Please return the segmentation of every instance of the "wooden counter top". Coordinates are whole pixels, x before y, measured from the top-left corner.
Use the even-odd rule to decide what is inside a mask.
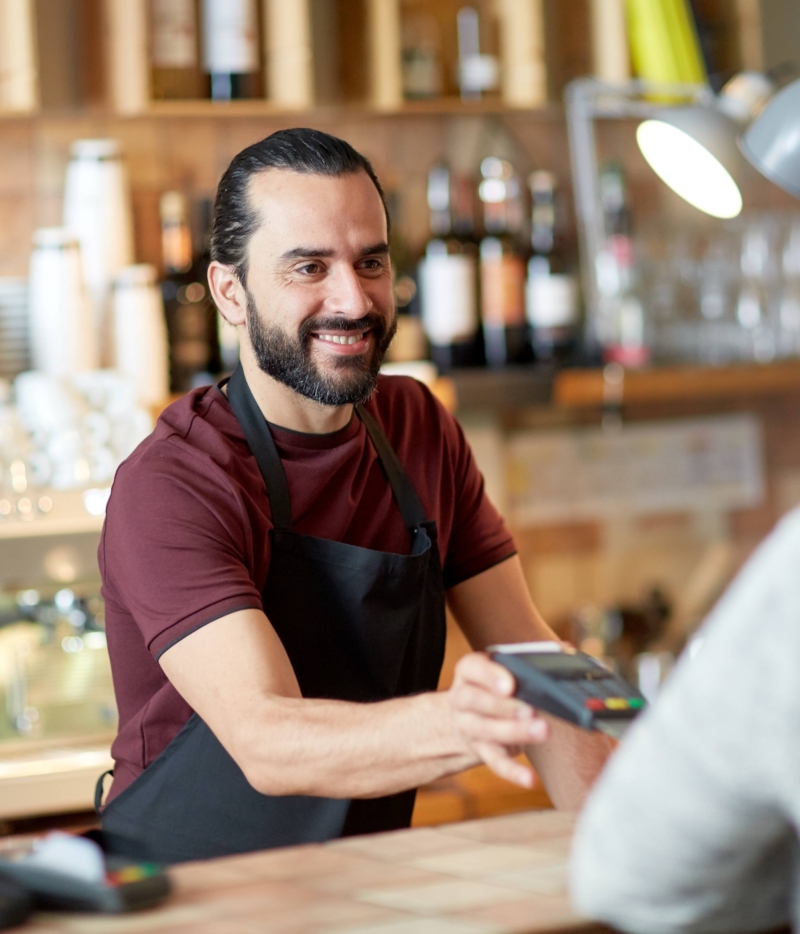
[[[573,825],[572,816],[549,810],[342,840],[322,845],[295,847],[178,866],[169,870],[175,886],[172,897],[160,909],[122,916],[40,914],[21,931],[33,934],[153,934],[239,934],[309,932],[376,934],[497,934],[501,932],[600,932],[608,929],[580,920],[569,907],[566,894],[566,862]]]

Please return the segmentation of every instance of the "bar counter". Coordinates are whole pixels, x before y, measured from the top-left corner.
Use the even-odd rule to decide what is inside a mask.
[[[174,893],[159,909],[120,916],[75,914],[39,914],[19,931],[31,934],[164,934],[175,931],[190,934],[243,934],[297,932],[380,934],[498,934],[502,932],[582,932],[600,932],[608,929],[580,919],[569,907],[566,892],[566,862],[574,820],[572,816],[547,809],[432,828],[421,828],[180,865],[170,869]]]

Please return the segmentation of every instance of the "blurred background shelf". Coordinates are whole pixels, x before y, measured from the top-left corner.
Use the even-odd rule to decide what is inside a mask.
[[[675,403],[686,401],[751,400],[761,397],[800,392],[800,361],[789,360],[763,364],[743,364],[720,367],[666,366],[639,371],[633,370],[625,371],[623,379],[617,390],[618,395],[610,397],[603,369],[567,369],[558,373],[553,382],[552,400],[555,405],[582,408],[597,408],[610,402],[626,404]]]
[[[479,369],[455,370],[448,378],[454,389],[456,404],[459,411],[466,410],[499,409],[549,404],[552,397],[552,389],[555,372],[552,367],[544,366],[508,366],[501,370]]]
[[[444,380],[436,395],[453,392],[456,411],[495,411],[547,406],[581,409],[598,409],[610,405],[678,404],[685,402],[715,403],[755,401],[762,398],[800,392],[800,360],[787,360],[761,364],[739,364],[727,366],[656,366],[642,370],[613,371],[616,379],[622,374],[622,380],[609,387],[603,368],[567,368],[558,370],[547,365],[507,367],[503,370],[473,369],[456,370]]]
[[[512,107],[496,100],[464,101],[457,97],[404,102],[393,108],[378,108],[365,103],[352,103],[341,105],[316,106],[313,110],[282,107],[265,100],[244,100],[222,101],[199,100],[193,101],[151,101],[143,115],[159,117],[219,117],[228,118],[262,116],[277,117],[288,117],[302,115],[306,118],[377,116],[382,117],[451,116],[466,116],[523,114],[528,118],[536,120],[564,120],[564,109],[556,104],[538,108]]]

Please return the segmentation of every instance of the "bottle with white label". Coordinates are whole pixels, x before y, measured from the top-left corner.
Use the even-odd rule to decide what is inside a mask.
[[[534,171],[529,178],[532,208],[531,213],[531,240],[532,254],[528,262],[528,276],[526,286],[526,315],[530,327],[531,343],[536,359],[564,361],[577,351],[578,335],[579,297],[577,280],[570,270],[564,256],[560,224],[560,198],[555,174],[547,171]]]
[[[149,0],[151,83],[153,99],[190,99],[208,96],[208,80],[199,67],[199,44],[197,0]]]
[[[419,270],[420,299],[423,324],[430,343],[433,361],[442,372],[456,367],[471,366],[482,362],[477,299],[477,245],[474,238],[471,218],[463,211],[456,210],[450,169],[445,165],[436,165],[428,175],[428,200],[432,238],[429,242]]]
[[[241,98],[255,98],[263,96],[263,80],[260,55],[258,6],[255,0],[203,0],[203,69],[210,77],[210,95],[213,100],[229,100]]]

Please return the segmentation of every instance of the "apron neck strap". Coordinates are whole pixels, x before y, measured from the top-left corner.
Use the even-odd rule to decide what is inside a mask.
[[[384,472],[390,485],[404,521],[406,525],[412,532],[427,520],[426,514],[415,490],[385,434],[374,416],[359,404],[355,410],[364,425],[375,448]]]
[[[279,531],[291,532],[292,526],[291,504],[287,480],[277,448],[267,423],[251,391],[240,363],[238,364],[228,383],[228,398],[250,448],[255,458],[266,487],[270,508],[273,527]]]
[[[291,501],[285,472],[269,426],[252,393],[240,363],[227,383],[229,401],[257,463],[266,487],[273,525],[276,530],[288,532],[292,530]],[[355,410],[365,427],[375,449],[405,524],[411,532],[427,521],[424,509],[411,483],[377,420],[363,406],[356,406]]]

